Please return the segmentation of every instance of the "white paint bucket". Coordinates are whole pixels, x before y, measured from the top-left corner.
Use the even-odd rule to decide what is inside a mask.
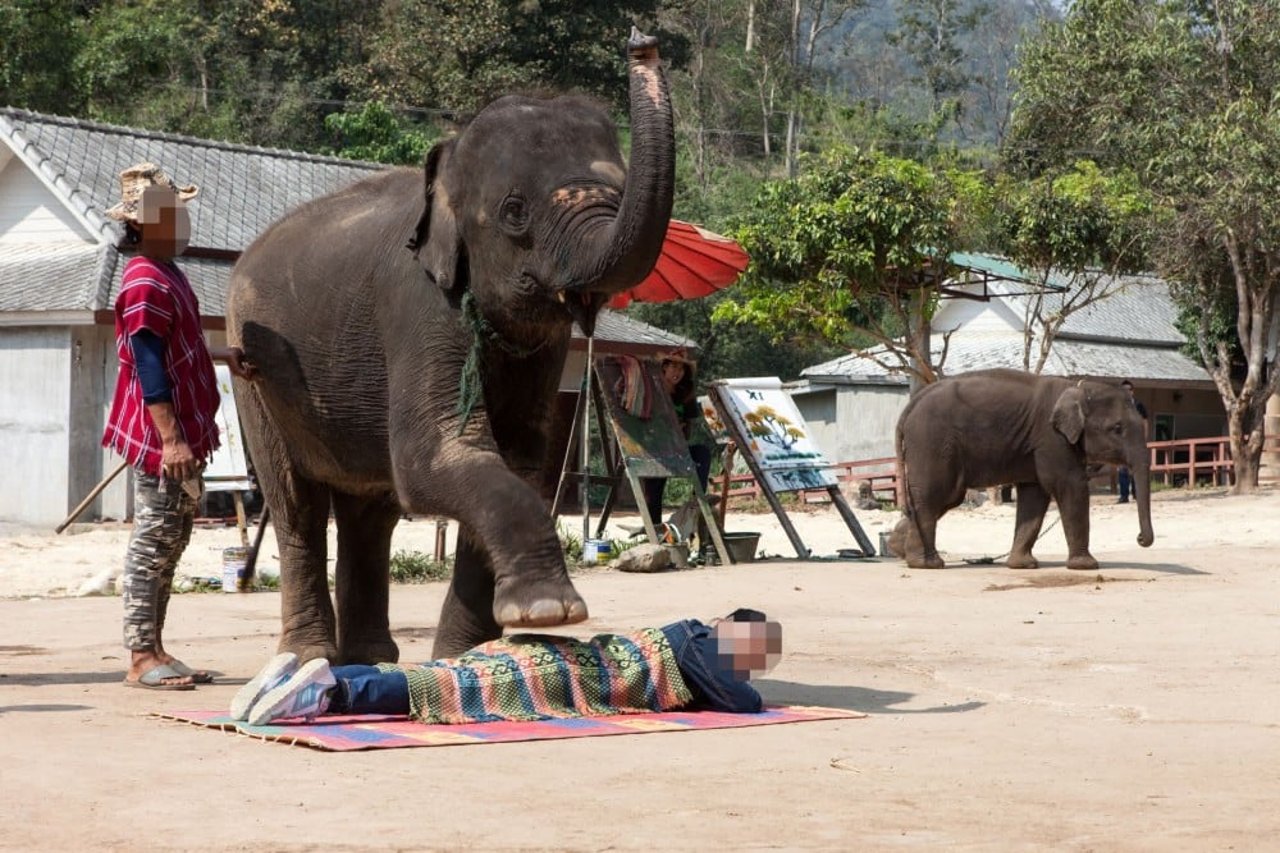
[[[611,543],[606,540],[588,539],[584,541],[582,561],[583,564],[600,564],[607,563],[612,555]]]
[[[223,564],[222,581],[222,588],[224,592],[250,592],[246,568],[249,551],[248,547],[238,546],[224,549],[222,553]]]

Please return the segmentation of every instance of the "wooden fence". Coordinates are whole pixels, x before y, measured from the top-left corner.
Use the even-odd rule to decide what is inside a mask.
[[[1233,467],[1228,436],[1184,440],[1149,442],[1151,478],[1160,480],[1167,485],[1231,485],[1233,481]],[[873,495],[883,500],[898,501],[898,478],[896,460],[892,457],[842,462],[832,466],[841,485],[861,480],[870,482]],[[728,497],[730,504],[759,500],[763,492],[751,473],[732,475],[729,482]],[[806,503],[827,501],[829,497],[825,490],[810,490],[799,493]],[[1280,452],[1280,434],[1266,438],[1266,452]],[[1280,471],[1273,468],[1263,472],[1262,481],[1280,481]],[[714,491],[719,492],[724,479],[720,479]]]

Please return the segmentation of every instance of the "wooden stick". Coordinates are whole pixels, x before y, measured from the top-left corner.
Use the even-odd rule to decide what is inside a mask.
[[[123,471],[128,465],[128,461],[121,461],[119,465],[99,482],[89,493],[72,511],[62,523],[55,528],[55,533],[60,534],[92,503],[111,481]]]

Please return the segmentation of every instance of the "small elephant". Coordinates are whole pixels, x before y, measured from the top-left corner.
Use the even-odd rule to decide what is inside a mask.
[[[1149,461],[1142,419],[1124,388],[1109,383],[1038,376],[1013,369],[980,370],[941,380],[918,391],[901,414],[896,431],[897,460],[905,494],[905,515],[890,538],[889,547],[913,568],[941,568],[944,564],[936,549],[935,528],[940,517],[963,501],[967,489],[1017,483],[1016,531],[1007,564],[1010,568],[1031,569],[1039,567],[1031,551],[1039,534],[1051,498],[1058,506],[1069,551],[1067,569],[1096,570],[1099,564],[1089,551],[1089,509],[1088,466],[1095,462],[1129,466],[1137,483],[1148,483]],[[1139,545],[1149,547],[1153,542],[1149,488],[1138,489]]]
[[[615,125],[601,105],[582,97],[502,97],[484,108],[459,134],[433,147],[422,170],[391,169],[300,207],[273,224],[246,251],[233,271],[228,300],[228,337],[258,367],[259,381],[235,384],[248,447],[276,528],[281,563],[282,627],[279,650],[346,663],[397,661],[399,652],[389,632],[389,554],[392,532],[403,512],[454,517],[461,525],[454,574],[441,612],[433,655],[454,656],[511,628],[577,623],[588,618],[587,606],[570,581],[555,526],[538,487],[548,454],[550,422],[575,319],[588,334],[608,297],[641,281],[656,263],[671,217],[675,163],[671,103],[655,40],[634,31],[628,45],[632,141],[629,164],[621,155]],[[336,612],[328,590],[326,530],[331,508],[337,523]]]

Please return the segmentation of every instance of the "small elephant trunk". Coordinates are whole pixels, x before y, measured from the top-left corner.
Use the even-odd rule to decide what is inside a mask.
[[[1150,547],[1154,541],[1154,535],[1151,520],[1150,498],[1151,492],[1150,488],[1149,463],[1144,457],[1136,464],[1130,466],[1136,488],[1136,498],[1140,529],[1137,541],[1142,548]]]
[[[582,263],[569,280],[585,290],[612,294],[633,286],[645,278],[657,262],[670,219],[673,201],[675,155],[672,110],[667,81],[659,60],[656,38],[642,35],[634,29],[629,44],[630,111],[632,138],[628,174],[618,214],[608,227],[598,232],[594,248],[582,254]]]

